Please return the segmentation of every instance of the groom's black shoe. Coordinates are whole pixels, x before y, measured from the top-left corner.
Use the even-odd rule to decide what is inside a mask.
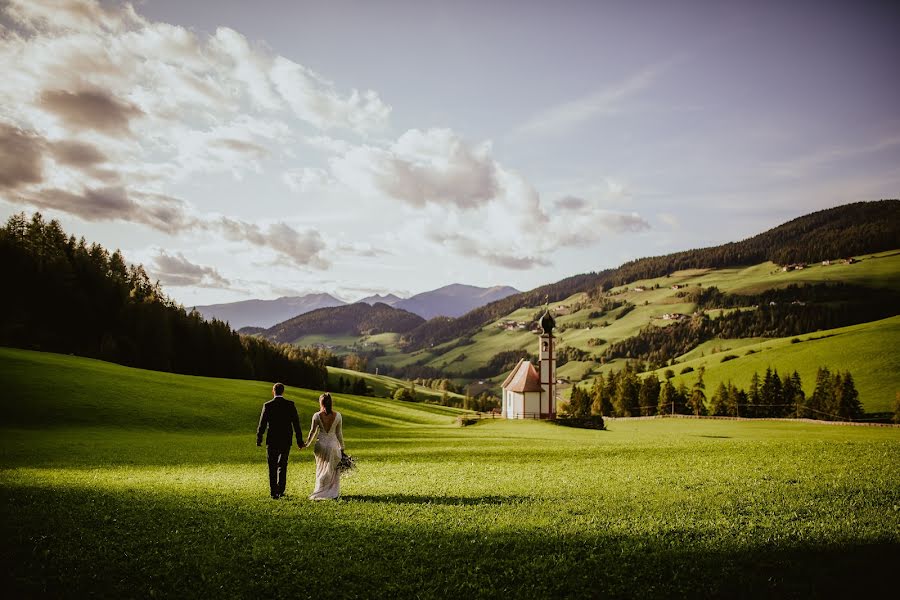
[[[273,494],[272,493],[271,498],[276,500],[281,498],[281,495],[277,494]]]

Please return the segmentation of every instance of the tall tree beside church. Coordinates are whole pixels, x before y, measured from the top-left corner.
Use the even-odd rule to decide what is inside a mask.
[[[605,376],[601,373],[597,378],[595,378],[591,387],[592,408],[594,413],[602,416],[606,416],[610,415],[610,409],[611,403],[606,393]]]

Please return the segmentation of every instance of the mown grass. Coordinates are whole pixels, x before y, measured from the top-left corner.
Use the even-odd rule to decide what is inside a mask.
[[[900,430],[786,423],[677,420],[611,421],[608,432],[577,430],[540,422],[487,421],[467,428],[455,427],[452,409],[338,395],[335,406],[344,413],[347,447],[361,462],[357,477],[344,481],[342,501],[315,504],[304,499],[314,484],[311,453],[293,451],[286,501],[268,499],[264,455],[252,442],[259,405],[269,396],[267,383],[190,378],[140,371],[77,358],[0,349],[4,417],[0,445],[3,586],[11,595],[167,597],[637,597],[874,595],[887,588],[900,553]],[[289,389],[307,426],[316,392]]]

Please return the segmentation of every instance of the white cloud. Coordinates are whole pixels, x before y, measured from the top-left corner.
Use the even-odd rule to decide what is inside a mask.
[[[336,91],[333,84],[306,67],[278,55],[272,62],[269,77],[279,93],[299,118],[321,129],[341,128],[362,133],[380,130],[385,126],[390,115],[391,108],[382,101],[376,92],[369,90],[361,92],[355,89],[348,95],[343,97]]]
[[[158,278],[162,286],[181,287],[195,287],[226,288],[230,286],[230,281],[222,276],[214,267],[199,265],[191,262],[180,252],[171,255],[163,249],[159,249],[150,268],[153,277]]]
[[[91,189],[114,182],[133,202],[140,202],[142,193],[161,193],[175,178],[182,181],[197,173],[229,172],[238,180],[247,172],[261,173],[270,159],[288,153],[304,126],[319,131],[335,129],[364,133],[385,127],[391,110],[374,91],[342,90],[315,72],[253,43],[237,31],[221,27],[212,36],[148,19],[136,13],[131,5],[106,5],[93,0],[11,0],[0,5],[0,15],[9,25],[0,37],[0,64],[15,65],[0,78],[0,103],[9,125],[47,142],[37,149],[56,158],[55,169],[43,172],[43,180],[18,168],[17,190],[32,195],[50,187],[72,192],[86,185]],[[89,168],[59,144],[88,144],[106,159],[102,168]],[[40,171],[42,158],[24,157]],[[0,199],[18,201],[0,190]],[[95,181],[84,182],[85,174]],[[65,203],[56,208],[67,211]]]
[[[326,244],[319,232],[313,229],[299,231],[287,224],[282,222],[271,224],[264,228],[256,224],[223,217],[210,223],[206,227],[221,232],[229,241],[244,242],[274,251],[278,257],[279,261],[289,266],[304,266],[320,269],[326,269],[330,263],[325,256]]]
[[[491,156],[491,144],[487,142],[476,145],[468,144],[449,129],[432,129],[424,131],[413,129],[405,133],[389,147],[356,146],[331,160],[330,167],[337,178],[358,192],[382,194],[416,207],[422,207],[428,204],[451,205],[464,209],[473,209],[490,201],[498,194],[496,164]]]
[[[292,191],[299,192],[304,192],[322,187],[326,187],[332,184],[333,180],[327,170],[319,168],[304,167],[288,170],[282,174],[282,180]]]

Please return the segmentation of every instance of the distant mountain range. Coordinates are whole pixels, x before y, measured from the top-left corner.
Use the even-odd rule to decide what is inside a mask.
[[[268,328],[299,315],[318,309],[345,305],[346,303],[326,293],[316,293],[294,297],[283,297],[272,300],[261,300],[257,299],[196,307],[197,311],[206,319],[216,318],[229,323],[234,330],[250,326],[255,327]]]
[[[381,303],[393,306],[399,302],[401,302],[403,299],[393,294],[382,295],[376,294],[375,295],[367,297],[357,301],[356,303],[363,303],[373,305],[377,303]]]
[[[248,327],[267,329],[298,316],[320,309],[344,306],[348,303],[326,293],[318,293],[294,297],[283,297],[273,300],[252,300],[195,307],[207,319],[215,318],[228,322],[236,330]],[[514,288],[507,286],[496,286],[488,288],[459,284],[453,284],[418,294],[405,300],[393,294],[368,296],[355,303],[373,305],[380,303],[416,314],[426,320],[437,316],[458,317],[475,308],[520,292]]]
[[[391,306],[417,314],[427,320],[439,316],[455,318],[467,313],[471,310],[520,292],[514,288],[507,286],[497,286],[486,288],[460,284],[452,284],[432,291],[420,293],[408,299],[398,301]]]

